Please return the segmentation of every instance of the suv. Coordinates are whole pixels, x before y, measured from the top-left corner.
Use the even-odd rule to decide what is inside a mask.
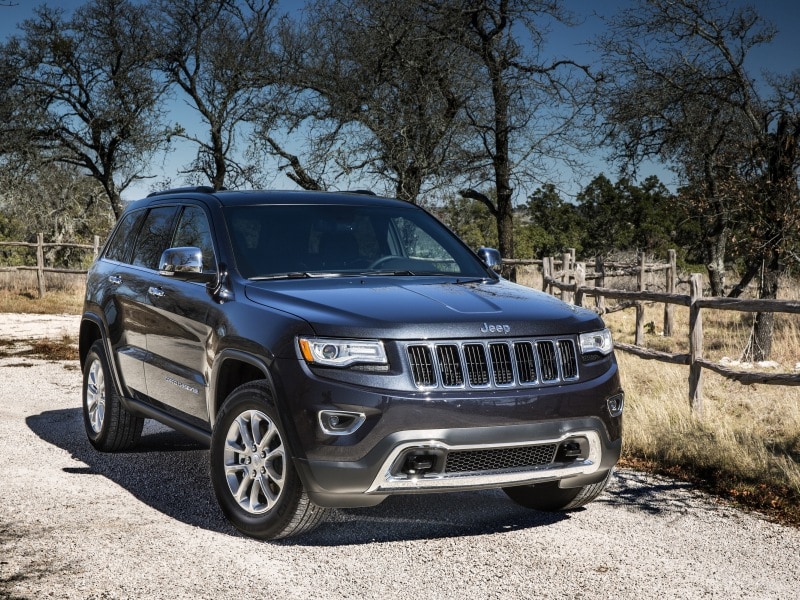
[[[363,193],[256,191],[214,191],[208,188],[184,188],[153,194],[128,206],[89,273],[79,339],[85,428],[92,446],[104,452],[131,449],[141,436],[144,418],[152,418],[209,445],[211,482],[222,511],[236,528],[253,537],[275,539],[308,531],[322,521],[330,508],[373,506],[393,494],[501,488],[516,502],[538,510],[568,510],[584,505],[604,491],[620,453],[623,399],[610,333],[596,314],[500,278],[494,271],[501,259],[494,249],[471,250],[435,218],[416,205]]]

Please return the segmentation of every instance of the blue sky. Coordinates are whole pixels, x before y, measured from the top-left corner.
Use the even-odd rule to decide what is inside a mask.
[[[758,13],[778,26],[778,35],[772,44],[753,50],[749,66],[754,76],[766,70],[777,73],[787,73],[800,68],[800,3],[796,0],[763,0],[755,3]],[[612,16],[620,7],[628,4],[630,0],[564,0],[565,7],[584,20],[578,27],[555,27],[549,39],[549,45],[556,54],[590,62],[592,57],[587,42],[603,30],[601,16]],[[157,183],[171,177],[173,185],[183,184],[177,174],[178,170],[190,162],[194,154],[194,147],[186,142],[174,146],[169,154],[155,158],[151,169]],[[34,8],[44,3],[40,0],[0,0],[4,5],[12,1],[13,6],[0,6],[0,38],[5,39],[16,32],[18,23],[32,16]],[[171,106],[169,118],[171,122],[179,122],[189,130],[200,122],[183,100],[178,99]],[[659,166],[650,164],[643,167],[638,174],[640,178],[654,173],[672,188],[674,184],[671,174]],[[123,195],[128,200],[147,194],[153,181],[145,181],[131,188]],[[603,171],[612,179],[617,178],[614,168],[606,164],[599,154],[594,161],[593,175]],[[46,3],[70,11],[83,4],[85,0],[54,0]],[[569,183],[570,175],[561,176],[567,193],[573,193],[587,182]],[[296,187],[286,176],[277,175],[270,187]],[[283,0],[284,5],[294,8],[297,3],[290,0]],[[744,0],[730,0],[731,5],[747,4]]]

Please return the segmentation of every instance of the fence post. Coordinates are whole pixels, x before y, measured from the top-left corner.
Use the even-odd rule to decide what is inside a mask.
[[[569,273],[572,267],[571,258],[571,253],[567,252],[562,255],[562,272],[561,281],[564,285],[569,283]],[[572,298],[571,293],[563,289],[561,291],[561,299],[566,302],[571,302]]]
[[[582,307],[583,305],[583,301],[584,293],[581,288],[585,287],[586,279],[586,267],[585,263],[576,263],[575,268],[575,280],[576,286],[575,301],[575,305]]]
[[[93,261],[97,259],[99,253],[100,245],[100,239],[99,235],[94,235],[93,240]]]
[[[605,266],[602,257],[598,255],[595,259],[595,275],[594,286],[596,287],[605,288]],[[595,295],[595,304],[601,314],[605,314],[605,297],[601,295]]]
[[[551,274],[552,272],[550,268],[550,257],[544,256],[542,260],[542,292],[548,292],[549,287],[548,278],[552,276]]]
[[[640,252],[639,257],[638,288],[638,292],[644,292],[646,288],[645,283],[645,266],[646,256],[644,252]]]
[[[675,294],[677,273],[676,260],[676,251],[673,249],[669,249],[668,254],[669,267],[666,270],[666,293],[671,294]],[[670,337],[673,335],[674,315],[674,305],[670,303],[665,303],[663,334],[666,337]]]
[[[689,330],[689,352],[690,358],[689,389],[689,399],[692,412],[699,416],[702,415],[703,409],[702,386],[702,369],[697,360],[702,358],[703,352],[703,335],[701,310],[697,305],[697,300],[702,298],[703,286],[701,274],[693,274],[691,280]]]
[[[44,253],[43,246],[44,242],[43,233],[37,233],[37,240],[36,254],[37,258],[37,269],[38,291],[40,299],[44,297],[46,292],[44,276]]]
[[[635,304],[636,308],[635,345],[640,346],[645,346],[644,335],[644,303],[637,300]],[[644,252],[639,253],[638,291],[641,292],[645,291],[645,261],[646,257]]]

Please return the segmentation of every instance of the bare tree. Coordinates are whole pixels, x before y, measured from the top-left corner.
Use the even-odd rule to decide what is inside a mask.
[[[514,182],[543,180],[543,161],[558,159],[569,161],[575,158],[569,151],[579,145],[576,122],[591,101],[584,87],[591,81],[588,68],[568,59],[552,58],[545,46],[549,25],[555,22],[570,24],[570,18],[558,0],[433,0],[425,3],[429,10],[445,16],[447,28],[439,32],[463,48],[480,67],[469,81],[472,91],[466,110],[467,121],[473,136],[471,166],[466,179],[473,185],[461,191],[462,197],[480,200],[487,206],[497,222],[500,253],[507,257],[514,256],[513,221]],[[494,189],[494,196],[481,191],[486,185]]]
[[[4,152],[19,155],[35,152],[37,159],[79,167],[89,173],[103,188],[114,214],[118,216],[123,207],[120,195],[131,183],[144,177],[147,160],[164,141],[159,126],[159,101],[163,88],[152,76],[153,45],[147,10],[126,0],[93,0],[75,11],[71,19],[65,19],[63,11],[46,7],[38,8],[34,18],[23,23],[21,36],[13,38],[2,47],[2,61],[7,68],[3,97],[5,122],[1,128]]]
[[[312,120],[317,135],[306,162],[318,173],[334,164],[337,175],[357,173],[389,182],[394,196],[412,202],[416,201],[422,189],[452,170],[460,124],[458,119],[468,93],[463,75],[466,57],[463,50],[436,32],[429,21],[434,15],[421,9],[418,1],[405,0],[389,3],[379,0],[318,0],[309,6],[306,19],[284,33],[284,44],[288,66],[286,81],[297,93],[296,123]],[[289,162],[291,178],[304,187],[321,187],[319,179],[298,173],[299,160],[283,150],[272,140],[273,150]]]
[[[760,277],[759,297],[776,298],[779,280],[797,243],[797,142],[799,113],[791,101],[797,91],[797,82],[788,79],[759,86],[744,65],[752,49],[773,39],[775,28],[763,22],[753,8],[733,8],[717,0],[644,0],[616,16],[603,43],[612,75],[604,96],[612,135],[625,161],[632,162],[647,156],[656,156],[672,164],[693,195],[690,210],[703,224],[713,293],[723,294],[725,261],[733,240],[746,265],[744,280],[733,289],[736,295],[757,273]],[[772,314],[757,315],[748,354],[759,360],[770,355]]]
[[[194,128],[177,123],[172,134],[195,143],[198,148],[196,158],[185,172],[203,175],[216,190],[230,183],[234,185],[255,182],[259,170],[255,163],[245,164],[237,155],[237,145],[247,138],[241,128],[253,119],[253,109],[266,84],[264,76],[272,65],[272,31],[276,0],[154,0],[160,9],[159,27],[160,65],[170,82],[176,85],[199,116],[207,129],[206,135],[196,134]]]

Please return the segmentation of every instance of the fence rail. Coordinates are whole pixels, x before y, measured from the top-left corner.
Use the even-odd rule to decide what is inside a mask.
[[[676,294],[677,274],[674,251],[669,251],[670,261],[664,264],[645,265],[645,254],[640,254],[637,266],[614,264],[614,269],[627,275],[637,275],[639,291],[616,290],[600,286],[585,286],[585,280],[592,278],[596,282],[613,275],[596,262],[594,274],[586,274],[585,263],[573,263],[574,254],[566,254],[561,258],[561,271],[555,271],[556,260],[547,256],[542,262],[544,289],[552,294],[558,289],[564,299],[583,307],[586,296],[595,297],[595,311],[603,315],[615,309],[605,307],[604,298],[628,301],[621,308],[636,308],[635,344],[615,343],[616,348],[644,359],[689,366],[689,401],[694,412],[703,413],[703,370],[709,370],[729,379],[747,385],[758,383],[771,385],[800,386],[800,374],[756,372],[733,369],[703,358],[704,341],[702,323],[702,310],[720,310],[755,313],[766,312],[800,314],[800,302],[764,299],[745,299],[703,296],[702,275],[694,274],[689,281],[690,294]],[[669,353],[646,348],[644,344],[644,305],[645,301],[665,304],[664,334],[667,338],[673,335],[673,306],[689,307],[689,353]],[[644,273],[664,271],[666,275],[665,293],[645,290]]]
[[[45,249],[58,247],[91,250],[94,258],[98,255],[100,247],[100,236],[94,235],[93,244],[61,243],[44,242],[44,233],[37,233],[37,243],[6,241],[0,241],[0,246],[29,248],[35,249],[36,257],[36,266],[25,266],[1,267],[0,271],[36,271],[37,275],[38,291],[39,298],[43,298],[46,293],[46,286],[45,273],[80,274],[85,274],[87,270],[58,268],[45,266]]]

